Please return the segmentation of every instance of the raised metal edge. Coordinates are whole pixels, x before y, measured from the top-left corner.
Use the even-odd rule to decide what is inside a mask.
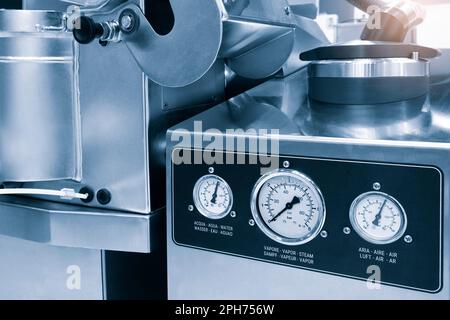
[[[298,171],[290,169],[277,169],[267,173],[260,178],[256,183],[251,194],[251,209],[252,215],[257,225],[268,237],[277,242],[285,245],[294,246],[306,244],[316,238],[323,228],[326,218],[326,207],[324,198],[319,188],[311,178]],[[257,206],[259,193],[262,186],[270,179],[277,176],[284,176],[288,175],[300,180],[306,184],[311,190],[315,192],[321,202],[318,205],[318,211],[321,216],[319,226],[312,232],[303,239],[299,240],[286,238],[271,230],[266,224],[261,217]]]
[[[12,237],[50,245],[91,249],[147,253],[153,251],[159,245],[157,240],[162,229],[162,218],[164,209],[146,215],[107,210],[95,209],[18,197],[2,197],[0,199],[0,234]]]
[[[301,53],[300,59],[304,61],[329,60],[342,59],[355,59],[378,58],[409,58],[416,53],[423,59],[432,59],[441,55],[440,50],[415,44],[410,44],[398,42],[374,41],[358,40],[336,44],[320,47]]]
[[[407,216],[405,210],[399,201],[392,196],[386,193],[378,191],[370,191],[362,194],[357,197],[352,203],[350,208],[349,213],[350,222],[353,228],[361,238],[371,243],[380,245],[393,243],[398,240],[403,236],[406,231],[407,225]],[[371,195],[375,195],[384,197],[392,201],[400,210],[402,214],[402,226],[394,237],[390,239],[384,240],[377,240],[370,237],[359,225],[356,221],[356,206],[365,198]]]
[[[331,78],[369,78],[392,77],[426,77],[430,75],[429,66],[429,62],[425,60],[417,60],[405,58],[383,58],[379,59],[361,59],[339,60],[330,60],[314,61],[309,64],[309,77],[314,78],[322,78],[326,77]]]
[[[210,219],[216,220],[221,219],[227,216],[231,212],[233,205],[234,198],[231,187],[229,185],[224,179],[219,176],[212,174],[208,174],[210,175],[205,175],[198,179],[194,187],[193,192],[193,197],[194,203],[198,211],[204,216]],[[211,215],[205,207],[200,203],[198,194],[201,182],[209,178],[213,178],[218,180],[223,183],[228,190],[230,197],[230,204],[225,212],[219,215]]]

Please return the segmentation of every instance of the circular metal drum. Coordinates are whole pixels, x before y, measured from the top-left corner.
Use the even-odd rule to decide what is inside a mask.
[[[74,44],[70,33],[65,32],[64,14],[59,12],[16,10],[0,10],[0,181],[14,181],[18,182],[55,180],[60,179],[76,179],[78,172],[78,147],[77,138],[78,124],[77,67]]]
[[[429,70],[429,64],[428,60],[439,55],[439,51],[421,46],[396,43],[358,41],[349,43],[318,48],[301,54],[301,59],[311,62],[309,66],[309,96],[315,100],[327,103],[350,105],[357,105],[391,103],[419,97],[424,95],[428,92]]]
[[[374,104],[394,102],[418,97],[428,93],[429,61],[403,58],[335,60],[313,61],[309,67],[309,96],[316,100],[330,103],[345,104]]]

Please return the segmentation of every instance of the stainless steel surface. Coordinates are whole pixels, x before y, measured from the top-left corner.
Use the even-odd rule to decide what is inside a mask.
[[[0,10],[0,181],[32,181],[66,179],[80,180],[81,176],[79,141],[79,112],[77,47],[73,44],[71,35],[62,31],[62,13],[41,11]]]
[[[96,209],[86,209],[81,207],[23,198],[17,198],[2,196],[0,200],[0,234],[53,246],[60,246],[80,248],[134,252],[150,252],[160,246],[155,241],[163,212],[158,211],[148,215],[138,215],[125,212],[119,212]]]
[[[323,77],[342,78],[363,78],[386,77],[424,77],[429,76],[429,62],[425,60],[418,60],[403,58],[389,58],[385,59],[365,59],[343,60],[325,60],[312,62],[309,66],[309,76],[317,78]]]
[[[92,250],[51,246],[8,237],[0,236],[0,271],[1,279],[0,300],[27,300],[31,299],[54,300],[99,300],[104,299],[102,260],[102,252],[98,250]]]
[[[62,31],[64,28],[64,14],[63,12],[39,10],[8,10],[0,9],[0,28],[1,32],[15,32],[38,33],[44,30],[51,31]],[[64,37],[64,34],[60,35]],[[33,49],[32,45],[30,49]]]
[[[6,83],[4,89],[8,88],[7,96],[1,95],[9,103],[17,101],[18,106],[15,110],[26,110],[11,120],[5,116],[0,119],[2,134],[2,139],[11,138],[10,142],[18,141],[21,136],[9,129],[17,127],[29,134],[17,143],[0,144],[3,149],[0,158],[8,156],[16,171],[0,169],[0,181],[17,179],[8,179],[1,174],[26,174],[34,168],[42,175],[50,175],[45,170],[69,170],[72,163],[67,159],[71,154],[64,149],[66,158],[56,158],[58,148],[70,148],[64,133],[74,134],[81,149],[77,164],[81,169],[73,182],[73,175],[56,176],[56,181],[37,182],[41,180],[31,176],[23,187],[49,189],[69,188],[78,191],[86,185],[95,191],[106,188],[112,193],[111,202],[106,205],[100,203],[95,199],[88,204],[75,200],[59,200],[69,204],[147,214],[164,206],[164,195],[160,188],[164,174],[164,134],[166,128],[206,107],[224,99],[225,83],[223,61],[215,62],[202,79],[188,86],[181,88],[162,87],[148,80],[129,53],[127,46],[122,42],[102,47],[95,43],[81,47],[76,61],[79,68],[75,70],[79,78],[79,88],[76,92],[80,103],[78,114],[80,127],[77,132],[70,131],[69,117],[63,117],[63,111],[70,110],[70,104],[59,100],[57,113],[37,113],[39,109],[44,111],[53,106],[47,103],[61,94],[55,95],[53,90],[69,84],[58,78],[58,83],[53,88],[46,83],[46,79],[39,78],[32,82],[28,79],[19,87],[39,96],[38,100],[24,101],[29,95],[20,95],[18,89],[14,92],[8,89],[12,82],[19,89],[17,81],[11,82],[11,77],[4,74]],[[28,153],[35,148],[48,158],[53,156],[56,160],[36,164],[31,157],[21,157],[20,152]],[[94,18],[105,21],[113,20],[117,15],[113,12],[95,12]],[[36,104],[36,113],[30,113],[27,102]],[[53,134],[57,130],[53,141],[36,129]],[[27,6],[37,10],[40,4],[27,2]],[[143,6],[143,1],[134,0],[127,2]],[[40,45],[32,42],[32,49],[41,49]],[[72,48],[72,36],[66,38]],[[52,77],[66,76],[55,72]],[[53,0],[56,8],[61,1]],[[18,46],[7,46],[10,50]],[[45,143],[46,148],[38,149]],[[7,126],[6,121],[14,125]],[[42,63],[42,68],[49,65]],[[49,96],[44,95],[49,90]]]
[[[33,182],[23,186],[33,188],[49,188],[53,189],[72,188],[78,191],[81,187],[86,185],[96,191],[106,187],[111,192],[113,200],[107,205],[99,204],[96,199],[88,204],[73,200],[59,200],[73,204],[145,214],[163,207],[164,198],[159,190],[164,160],[163,148],[164,144],[159,141],[160,135],[164,135],[165,128],[190,115],[183,108],[188,106],[195,111],[196,106],[202,108],[222,98],[224,94],[224,75],[220,73],[221,68],[216,64],[205,77],[193,85],[183,88],[170,88],[162,87],[148,80],[129,53],[125,43],[110,44],[106,47],[102,47],[95,43],[88,45],[80,46],[79,69],[80,84],[81,140],[83,176],[80,182],[61,181],[38,183]],[[115,17],[114,13],[96,15],[95,19],[108,21]]]

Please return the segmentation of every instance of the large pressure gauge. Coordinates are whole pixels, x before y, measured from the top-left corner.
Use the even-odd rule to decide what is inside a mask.
[[[225,180],[216,175],[205,175],[196,182],[193,192],[193,197],[196,208],[204,216],[211,219],[222,219],[230,213],[233,203],[233,196],[231,188]]]
[[[373,191],[362,194],[353,201],[350,210],[350,221],[355,231],[364,239],[369,242],[376,244],[386,244],[391,243],[399,239],[405,232],[407,224],[407,219],[405,211],[400,203],[396,199],[389,195],[378,191]]]
[[[325,206],[323,197],[319,189],[311,179],[297,171],[291,170],[275,170],[261,177],[257,182],[252,193],[251,208],[253,217],[258,227],[268,236],[272,239],[280,243],[288,245],[299,245],[307,243],[316,237],[320,232],[325,221]]]

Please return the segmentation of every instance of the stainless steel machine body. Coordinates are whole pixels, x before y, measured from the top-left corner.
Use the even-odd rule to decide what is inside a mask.
[[[445,247],[449,240],[449,195],[446,191],[450,184],[448,158],[450,153],[448,117],[450,69],[445,77],[433,78],[429,94],[418,99],[375,105],[346,105],[320,104],[308,98],[306,69],[285,79],[273,80],[176,126],[168,132],[167,166],[168,194],[167,234],[168,250],[169,299],[450,299],[449,255]],[[267,236],[254,221],[252,189],[261,177],[261,168],[267,167],[268,161],[227,164],[226,159],[217,163],[202,157],[214,150],[216,155],[225,152],[232,155],[256,152],[252,146],[271,139],[278,142],[264,149],[263,155],[271,157],[282,170],[294,170],[306,175],[321,189],[326,207],[326,216],[321,233],[307,243],[293,246],[282,244]],[[405,210],[408,222],[402,237],[387,244],[378,244],[364,240],[356,231],[349,218],[352,202],[357,196],[379,190],[396,198]],[[234,198],[228,215],[220,219],[205,218],[193,204],[192,188],[197,180],[212,172],[226,181]],[[201,161],[195,166],[170,160],[180,152],[196,154]],[[223,148],[211,145],[212,138],[223,142]],[[379,278],[371,278],[375,269],[380,271]],[[197,141],[193,148],[189,141]]]

